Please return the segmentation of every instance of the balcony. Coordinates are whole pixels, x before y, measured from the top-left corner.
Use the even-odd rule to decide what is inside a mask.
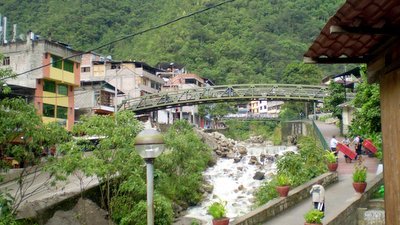
[[[59,69],[54,67],[50,67],[50,74],[49,78],[57,81],[61,81],[68,84],[73,85],[77,85],[79,84],[75,84],[75,75],[74,73]]]

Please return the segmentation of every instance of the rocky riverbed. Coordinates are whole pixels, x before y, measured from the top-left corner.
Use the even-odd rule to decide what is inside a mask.
[[[271,142],[264,142],[261,137],[253,137],[245,142],[240,142],[227,138],[218,132],[206,133],[199,131],[198,133],[203,139],[213,150],[216,162],[215,165],[207,169],[203,174],[205,179],[204,189],[204,201],[198,206],[189,208],[186,212],[185,216],[180,218],[175,224],[191,224],[186,222],[195,219],[206,225],[212,219],[207,213],[207,208],[212,202],[220,200],[226,201],[228,210],[227,217],[234,218],[250,211],[254,201],[253,195],[264,179],[269,179],[276,169],[275,163],[276,157],[287,151],[294,151],[296,147],[290,148],[283,146],[273,146]]]

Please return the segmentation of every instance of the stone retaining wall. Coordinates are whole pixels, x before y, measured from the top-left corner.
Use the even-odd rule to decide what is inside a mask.
[[[39,166],[35,165],[27,168],[24,168],[10,169],[6,172],[4,172],[0,173],[0,176],[3,176],[3,180],[0,184],[3,184],[19,179],[20,175],[24,172],[25,175],[28,175],[37,172],[41,170],[41,166]]]
[[[243,216],[236,218],[233,223],[235,225],[257,225],[261,223],[265,222],[271,219],[280,213],[295,205],[299,202],[310,197],[310,193],[309,192],[311,188],[317,181],[322,180],[324,186],[326,187],[333,183],[338,182],[338,176],[337,171],[333,173],[326,173],[302,185],[297,187],[290,191],[288,196],[284,198],[283,197],[274,199],[270,201],[266,204],[262,206]],[[345,222],[340,225],[346,224]]]
[[[358,225],[358,219],[356,215],[358,214],[359,208],[362,208],[368,205],[369,200],[374,192],[376,192],[383,183],[383,174],[381,173],[380,175],[376,176],[376,178],[369,182],[368,183],[367,188],[364,194],[361,195],[361,194],[357,197],[352,199],[350,206],[349,206],[344,209],[339,213],[330,221],[324,224],[327,225]]]

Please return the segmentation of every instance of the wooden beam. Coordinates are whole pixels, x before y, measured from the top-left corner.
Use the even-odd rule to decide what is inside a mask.
[[[381,28],[361,27],[349,27],[343,26],[333,25],[331,26],[330,27],[330,33],[333,34],[355,34],[376,35],[385,35],[396,36],[400,36],[400,27],[387,27]]]
[[[303,62],[307,64],[317,64],[315,63],[322,64],[343,64],[341,63],[347,64],[352,63],[356,64],[365,63],[369,62],[368,57],[363,56],[365,57],[349,58],[317,58],[307,57],[303,57]]]

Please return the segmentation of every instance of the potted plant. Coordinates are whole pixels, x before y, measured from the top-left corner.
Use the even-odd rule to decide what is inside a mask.
[[[337,170],[338,166],[337,158],[336,157],[334,153],[334,152],[327,151],[327,154],[326,152],[325,157],[329,171],[334,172]]]
[[[322,218],[324,217],[324,213],[316,209],[312,209],[308,211],[304,216],[305,221],[305,225],[321,225],[322,223]]]
[[[367,173],[367,167],[364,166],[362,160],[359,160],[355,166],[355,169],[353,173],[353,186],[356,192],[361,193],[363,193],[365,190],[367,185],[366,181]]]
[[[276,178],[277,182],[277,184],[276,189],[279,194],[280,197],[287,197],[290,187],[291,182],[288,176],[284,174],[278,174]]]
[[[226,217],[226,202],[221,200],[217,202],[214,202],[209,206],[207,211],[213,218],[213,225],[228,225],[229,223],[229,218]]]

